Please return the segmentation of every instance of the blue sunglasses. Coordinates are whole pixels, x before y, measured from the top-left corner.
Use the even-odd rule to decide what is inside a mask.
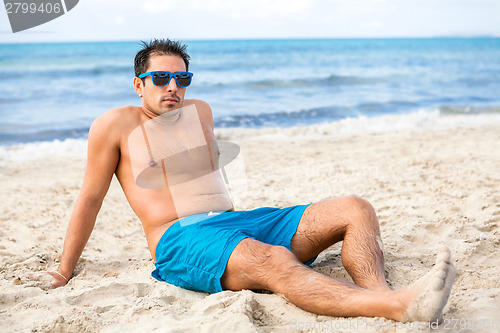
[[[173,73],[165,71],[155,71],[151,72],[146,72],[139,75],[138,77],[142,79],[151,74],[152,80],[154,85],[162,87],[170,83],[171,78],[175,78],[174,79],[176,83],[179,87],[187,87],[191,84],[193,73],[189,72],[177,72]]]

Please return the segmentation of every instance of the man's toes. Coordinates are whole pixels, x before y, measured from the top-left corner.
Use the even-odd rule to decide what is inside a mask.
[[[448,271],[449,265],[444,262],[438,262],[430,273],[432,277],[430,281],[429,281],[431,285],[430,285],[433,290],[437,291],[441,290],[444,286],[446,278],[448,274]]]
[[[441,262],[450,263],[451,256],[451,252],[450,251],[447,247],[444,247],[439,250],[436,260],[436,262]]]
[[[446,276],[446,273],[444,272],[440,272],[435,278],[433,281],[433,286],[432,284],[433,290],[438,291],[444,288]]]
[[[438,279],[444,280],[445,280],[445,279],[447,275],[448,269],[443,269],[439,271],[437,275],[440,278]]]
[[[437,262],[434,269],[436,271],[442,272],[446,275],[447,272],[450,264],[449,264],[445,262]]]
[[[452,285],[456,277],[456,269],[453,264],[450,264],[448,267],[448,271],[447,276],[445,282],[448,285]]]

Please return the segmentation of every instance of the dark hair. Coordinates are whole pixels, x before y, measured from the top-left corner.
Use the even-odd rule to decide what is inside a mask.
[[[150,60],[151,56],[158,55],[173,55],[178,56],[182,58],[186,66],[186,71],[190,70],[189,69],[189,63],[190,57],[186,51],[187,45],[182,43],[178,41],[174,41],[169,39],[158,39],[154,38],[149,43],[141,40],[143,49],[138,52],[135,57],[134,63],[135,77],[142,73],[146,72],[150,64]]]

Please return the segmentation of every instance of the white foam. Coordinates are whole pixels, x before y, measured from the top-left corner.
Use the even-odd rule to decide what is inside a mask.
[[[87,139],[67,139],[65,141],[57,140],[45,142],[36,142],[20,144],[9,146],[0,146],[0,167],[11,163],[35,161],[41,159],[55,159],[73,157],[77,157],[86,158]]]
[[[268,137],[273,140],[280,139],[286,140],[292,137],[296,138],[301,136],[308,137],[315,137],[327,135],[342,136],[357,135],[367,133],[373,133],[420,130],[434,130],[492,125],[500,125],[500,114],[495,113],[447,115],[440,113],[438,109],[428,110],[423,109],[407,114],[385,115],[374,117],[361,116],[356,118],[346,118],[338,121],[299,127],[254,129],[236,128],[215,128],[218,140],[243,138],[247,139]],[[57,159],[63,157],[86,158],[87,139],[67,139],[62,141],[40,142],[27,143],[4,147],[0,146],[0,167],[10,163],[33,161],[39,159]]]
[[[450,115],[444,115],[440,113],[438,109],[430,110],[422,109],[408,114],[390,115],[386,115],[370,118],[366,117],[352,118],[344,119],[335,123],[331,124],[341,134],[352,134],[384,132],[405,131],[428,129],[432,130],[479,126],[494,124],[500,124],[500,114]]]
[[[354,134],[418,130],[424,129],[433,130],[480,126],[496,124],[500,124],[500,114],[482,114],[442,115],[438,109],[428,110],[422,109],[408,114],[390,115],[385,115],[371,118],[361,117],[354,119],[345,119],[340,121],[335,125],[341,134]]]
[[[424,130],[434,130],[471,127],[500,124],[500,114],[489,113],[477,114],[443,115],[438,109],[428,110],[422,109],[408,114],[396,114],[371,117],[362,116],[355,118],[346,118],[339,121],[329,122],[307,126],[298,126],[285,129],[281,128],[253,129],[228,128],[215,130],[219,137],[224,138],[259,138],[268,137],[274,139],[301,136],[314,137],[326,135],[343,136],[373,133]]]

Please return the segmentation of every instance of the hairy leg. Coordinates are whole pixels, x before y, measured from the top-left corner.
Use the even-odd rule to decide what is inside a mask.
[[[398,299],[390,296],[393,291],[375,291],[364,289],[355,284],[320,273],[302,264],[292,252],[282,246],[273,246],[248,238],[239,243],[231,255],[221,282],[224,289],[237,290],[248,289],[269,290],[283,295],[293,304],[307,311],[323,315],[340,316],[382,316],[394,319],[400,318],[404,313],[403,304]]]
[[[319,273],[302,264],[293,253],[283,247],[268,245],[252,239],[248,238],[238,244],[231,255],[221,282],[224,289],[236,290],[249,289],[263,289],[272,291],[283,295],[292,303],[307,311],[322,315],[339,316],[358,316],[381,317],[397,320],[433,320],[437,319],[447,301],[454,277],[454,270],[449,259],[449,253],[440,255],[434,268],[423,278],[415,283],[407,289],[379,291],[369,290],[354,284]]]
[[[305,210],[296,233],[292,239],[291,246],[292,252],[302,261],[309,260],[330,246],[343,240],[341,255],[343,265],[358,286],[372,290],[386,291],[390,289],[385,279],[384,272],[384,260],[379,225],[374,209],[367,201],[356,197],[341,197],[312,204]]]

